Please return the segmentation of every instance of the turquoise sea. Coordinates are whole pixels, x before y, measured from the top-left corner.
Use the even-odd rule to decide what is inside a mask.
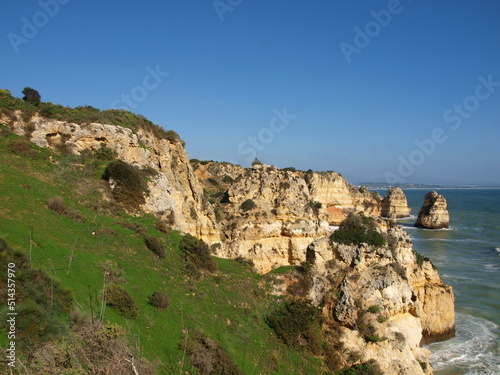
[[[450,228],[446,230],[427,230],[415,228],[414,224],[427,190],[405,190],[409,205],[412,209],[411,218],[399,222],[408,232],[412,238],[415,250],[427,257],[436,265],[443,280],[454,288],[457,318],[456,323],[457,336],[447,341],[428,345],[433,354],[431,360],[436,375],[481,374],[500,374],[500,190],[474,189],[443,189],[437,191],[446,198],[450,215]]]

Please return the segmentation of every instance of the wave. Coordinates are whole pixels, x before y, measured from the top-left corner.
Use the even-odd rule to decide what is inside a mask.
[[[489,272],[496,272],[500,270],[500,266],[496,264],[486,264],[485,267],[486,271]]]
[[[496,251],[498,253],[499,253],[500,256],[500,247],[497,247],[493,250]]]
[[[431,362],[436,373],[443,372],[450,373],[452,372],[468,374],[496,374],[500,373],[500,349],[498,346],[498,325],[485,319],[466,314],[457,314],[457,320],[456,324],[457,336],[445,342],[431,344],[427,346],[432,352]]]
[[[484,243],[484,241],[483,240],[468,238],[463,239],[449,238],[420,238],[419,241],[435,242],[440,241],[447,242],[451,242],[470,243]]]

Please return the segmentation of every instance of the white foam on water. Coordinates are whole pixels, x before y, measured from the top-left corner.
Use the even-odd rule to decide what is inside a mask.
[[[500,374],[500,350],[498,333],[498,326],[493,322],[466,314],[457,314],[456,328],[457,332],[457,336],[445,342],[435,343],[427,346],[432,352],[431,361],[436,375],[441,372],[446,373],[453,371],[469,375],[478,374]]]
[[[499,253],[500,256],[500,247],[496,247],[494,250],[498,253]]]
[[[486,271],[489,272],[496,272],[500,270],[500,266],[496,264],[486,264],[485,267]]]

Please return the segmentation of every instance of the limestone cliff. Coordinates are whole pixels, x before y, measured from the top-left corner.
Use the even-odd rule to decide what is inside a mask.
[[[220,225],[222,246],[217,249],[217,255],[224,257],[244,257],[252,260],[259,272],[265,273],[279,266],[299,264],[305,260],[305,249],[314,239],[327,235],[331,230],[330,226],[340,224],[349,212],[357,212],[361,211],[370,216],[379,215],[381,198],[377,193],[373,193],[365,188],[357,189],[352,186],[339,174],[332,172],[309,172],[282,170],[270,165],[256,165],[247,169],[225,163],[213,163],[203,164],[196,162],[196,173],[202,180],[209,199],[214,205]]]
[[[15,133],[22,135],[28,135],[33,143],[41,147],[55,147],[63,142],[70,152],[78,154],[84,150],[97,150],[103,145],[116,152],[120,160],[141,167],[151,167],[159,173],[152,177],[148,187],[150,192],[143,207],[144,211],[152,213],[165,220],[176,229],[196,236],[211,244],[220,242],[218,229],[212,207],[205,200],[202,188],[188,161],[187,154],[181,142],[158,138],[151,132],[141,129],[133,130],[122,126],[94,123],[80,125],[63,121],[49,120],[36,115],[27,122],[23,120],[19,111],[14,119],[3,116],[0,121],[8,124]]]
[[[379,220],[379,231],[388,237],[389,245],[377,248],[363,244],[356,246],[336,243],[327,237],[316,240],[307,248],[307,260],[313,264],[311,272],[312,284],[308,297],[323,308],[326,330],[335,331],[342,349],[347,352],[358,352],[364,361],[375,358],[385,374],[428,374],[433,372],[429,362],[431,352],[419,346],[423,343],[454,337],[455,323],[453,290],[442,282],[437,271],[429,261],[419,261],[407,233],[401,228]],[[277,288],[274,292],[280,294],[286,292]]]
[[[449,227],[449,214],[447,208],[447,204],[446,200],[444,196],[440,195],[435,191],[431,191],[425,195],[424,202],[422,207],[418,215],[415,225],[421,227],[432,229],[440,229]]]
[[[85,150],[97,150],[103,145],[115,151],[120,159],[136,166],[153,168],[157,173],[149,182],[149,193],[142,210],[165,220],[176,229],[196,236],[211,244],[214,254],[227,258],[243,257],[253,261],[258,272],[265,273],[276,267],[287,265],[313,264],[306,277],[306,288],[288,287],[297,283],[285,274],[285,283],[275,285],[274,293],[281,294],[295,290],[294,298],[308,298],[323,308],[324,332],[335,331],[333,346],[339,349],[339,364],[353,364],[346,353],[357,353],[362,361],[376,359],[385,374],[430,374],[429,352],[420,347],[421,343],[448,338],[454,334],[454,300],[451,288],[443,283],[432,264],[416,254],[407,233],[391,221],[378,218],[384,208],[381,196],[365,188],[355,189],[338,173],[284,170],[268,165],[257,165],[247,169],[227,163],[189,162],[183,143],[174,139],[159,138],[148,130],[94,123],[84,125],[45,119],[37,115],[26,123],[18,112],[15,119],[0,117],[0,122],[5,122],[18,134],[24,134],[40,147],[56,147],[63,143],[70,152],[77,154]],[[373,229],[385,237],[389,245],[374,247],[363,243],[355,246],[332,242],[330,235],[348,214],[361,211],[372,220]],[[404,209],[403,199],[390,198],[384,212],[396,215]],[[437,199],[439,209],[443,208],[442,200]]]
[[[389,218],[402,218],[410,216],[411,209],[408,205],[406,197],[403,191],[398,187],[394,187],[389,190],[384,198],[381,203],[381,216]]]

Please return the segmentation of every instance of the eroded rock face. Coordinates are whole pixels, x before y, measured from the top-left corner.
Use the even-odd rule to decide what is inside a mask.
[[[313,263],[314,283],[309,296],[314,303],[323,305],[325,318],[331,317],[331,325],[340,324],[341,340],[344,350],[360,352],[363,362],[375,358],[385,374],[431,374],[432,369],[429,363],[430,352],[419,345],[454,337],[455,327],[454,298],[452,288],[442,282],[437,271],[430,261],[424,261],[419,265],[408,234],[402,228],[380,221],[380,228],[389,238],[389,245],[377,248],[366,245],[352,246],[337,244],[326,238],[316,240],[308,247],[307,260]]]
[[[217,252],[218,256],[234,258],[241,256],[252,260],[259,272],[264,273],[280,266],[298,264],[305,261],[306,248],[314,239],[329,235],[331,225],[339,224],[351,212],[363,211],[369,216],[379,214],[381,197],[365,188],[357,189],[348,184],[342,176],[333,172],[322,173],[280,170],[270,165],[256,165],[250,168],[243,170],[243,174],[235,178],[216,207],[220,222],[222,246]],[[228,176],[235,168],[218,163],[219,167],[213,166],[198,167],[196,173],[209,179],[217,178],[220,182],[222,176]]]
[[[389,190],[384,198],[381,203],[381,216],[388,218],[402,218],[410,216],[411,209],[408,205],[406,197],[403,191],[398,187],[394,187]]]
[[[418,215],[415,225],[421,227],[431,229],[440,229],[449,227],[449,216],[446,199],[435,191],[431,191],[425,195],[424,203]]]
[[[77,154],[84,150],[97,150],[103,145],[117,153],[119,159],[133,165],[152,168],[159,173],[150,180],[148,188],[150,192],[143,207],[144,211],[166,220],[174,228],[202,239],[210,244],[220,243],[219,233],[212,207],[205,200],[202,188],[198,180],[194,175],[182,143],[158,138],[146,131],[140,129],[136,131],[120,126],[95,123],[82,125],[43,118],[37,115],[30,120],[29,125],[32,131],[30,135],[31,141],[41,147],[54,147],[63,142],[70,151]],[[2,121],[8,122],[15,133],[23,135],[27,133],[28,126],[19,114],[16,121],[6,118]]]

